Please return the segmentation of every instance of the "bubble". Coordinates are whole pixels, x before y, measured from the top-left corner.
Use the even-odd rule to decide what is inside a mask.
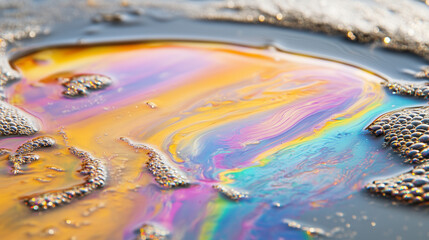
[[[347,37],[351,40],[353,41],[356,40],[356,37],[352,31],[348,31],[347,33]]]
[[[385,44],[389,44],[391,42],[391,38],[389,37],[385,37],[383,40],[383,41]]]
[[[146,105],[150,107],[151,109],[155,109],[159,107],[154,103],[149,101],[145,103],[147,104]]]

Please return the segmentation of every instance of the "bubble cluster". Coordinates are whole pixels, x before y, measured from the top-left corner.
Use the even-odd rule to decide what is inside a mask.
[[[218,184],[216,184],[212,186],[212,187],[226,197],[232,200],[236,201],[244,199],[247,199],[249,196],[247,192],[243,192],[233,188],[226,186]]]
[[[416,84],[400,83],[390,82],[385,84],[386,87],[394,94],[404,95],[418,97],[425,98],[425,99],[429,98],[429,85],[424,84],[420,83]]]
[[[182,173],[171,164],[167,157],[156,149],[152,147],[145,144],[138,144],[125,137],[122,137],[119,139],[127,143],[131,146],[136,149],[140,149],[148,151],[147,154],[149,158],[147,165],[148,170],[152,173],[155,178],[156,182],[165,187],[170,188],[189,186],[190,182],[186,175]]]
[[[375,194],[396,199],[405,203],[424,203],[429,202],[429,163],[426,163],[429,159],[429,107],[411,107],[387,113],[382,115],[367,127],[370,132],[376,136],[384,135],[386,145],[390,145],[394,151],[398,152],[405,157],[407,163],[417,163],[422,165],[417,166],[411,171],[389,179],[374,181],[366,186],[367,190]]]
[[[63,94],[70,97],[83,96],[88,94],[88,90],[97,90],[102,89],[106,87],[112,83],[112,80],[108,77],[101,75],[94,74],[96,75],[79,75],[69,78],[62,78],[58,79],[66,89]]]
[[[39,126],[35,118],[26,113],[19,109],[3,101],[0,101],[0,136],[17,135],[30,135],[34,134],[39,131]]]
[[[405,157],[405,162],[412,163],[422,163],[429,160],[429,107],[413,107],[407,108],[390,112],[382,115],[369,125],[367,128],[371,133],[378,137],[384,135],[385,144],[392,147],[391,148]]]
[[[371,192],[378,195],[394,198],[405,203],[413,204],[428,203],[429,201],[429,163],[424,163],[424,164],[414,167],[414,169],[408,172],[395,177],[383,180],[378,180],[374,181],[366,186],[366,189]]]
[[[31,153],[35,151],[35,150],[46,147],[50,147],[55,145],[55,141],[52,137],[47,137],[41,136],[43,137],[38,137],[30,140],[24,143],[18,147],[14,154],[9,154],[9,161],[12,165],[12,173],[15,174],[23,173],[21,169],[22,165],[30,163],[38,160],[39,156]]]
[[[47,192],[30,196],[23,197],[24,203],[35,211],[51,209],[64,204],[69,203],[75,198],[87,195],[96,189],[104,187],[107,176],[107,172],[103,162],[99,159],[92,157],[90,153],[72,147],[68,149],[72,154],[81,159],[81,168],[79,171],[81,175],[85,176],[85,182],[69,188],[61,190]]]
[[[24,143],[18,147],[15,153],[17,155],[24,155],[33,152],[38,149],[45,147],[50,147],[56,144],[54,139],[50,137],[43,136],[41,137],[37,137],[30,140]]]
[[[314,236],[331,237],[335,236],[337,233],[341,231],[341,229],[339,228],[335,228],[330,231],[325,231],[324,229],[307,225],[302,224],[290,219],[283,219],[283,223],[287,224],[289,226],[288,227],[301,230],[306,232],[309,234]]]
[[[139,232],[139,236],[135,239],[138,240],[165,240],[169,238],[170,232],[164,228],[160,226],[151,224],[143,224],[141,228],[140,226]]]

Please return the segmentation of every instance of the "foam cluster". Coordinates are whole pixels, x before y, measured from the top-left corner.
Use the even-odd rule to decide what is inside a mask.
[[[47,147],[51,147],[55,144],[55,140],[50,137],[43,136],[41,137],[37,137],[28,141],[24,143],[18,147],[14,154],[9,154],[9,161],[12,165],[12,173],[15,174],[23,173],[21,169],[23,165],[36,161],[40,158],[38,155],[31,153],[38,149]]]
[[[62,84],[66,89],[63,94],[70,97],[83,96],[88,95],[89,90],[97,90],[102,89],[108,86],[112,83],[112,80],[108,77],[101,75],[93,74],[95,75],[79,75],[69,78],[62,78],[58,79],[62,82]]]
[[[429,159],[429,107],[411,107],[387,113],[381,116],[368,126],[368,130],[373,134],[377,136],[384,136],[385,144],[391,147],[395,151],[399,153],[405,158],[405,162],[421,164],[417,166],[411,171],[392,178],[374,181],[366,186],[367,190],[375,194],[392,198],[405,203],[424,203],[429,202],[429,163],[427,163]]]
[[[419,166],[416,166],[413,170],[395,177],[382,180],[378,180],[371,183],[366,186],[366,189],[375,194],[393,198],[402,202],[411,204],[428,203],[429,201],[429,163],[426,163]]]
[[[380,136],[384,135],[385,144],[389,146],[395,151],[401,154],[405,158],[405,162],[416,163],[422,163],[429,160],[429,107],[412,107],[390,112],[382,115],[367,127],[370,132],[376,136]]]
[[[39,126],[35,118],[31,116],[23,111],[3,101],[0,101],[0,136],[19,135],[32,135],[39,131]]]
[[[213,188],[229,199],[236,201],[244,199],[247,199],[249,196],[247,192],[243,192],[233,188],[226,186],[217,184],[212,186]]]
[[[385,85],[392,93],[402,95],[418,97],[427,99],[428,97],[429,99],[429,87],[428,85],[419,83],[419,84],[398,83],[394,82],[390,82],[385,84]]]
[[[136,149],[141,149],[146,150],[148,155],[149,159],[146,165],[148,169],[152,174],[155,178],[155,181],[159,184],[165,187],[170,188],[189,186],[190,182],[186,175],[184,174],[171,164],[171,161],[162,153],[158,150],[148,145],[144,144],[135,143],[129,139],[124,137],[122,137],[119,139],[127,143],[131,146]]]
[[[78,197],[81,197],[89,194],[95,190],[104,187],[107,176],[107,172],[103,162],[99,159],[93,157],[90,153],[72,147],[68,149],[72,154],[81,159],[82,163],[82,167],[79,171],[85,178],[85,182],[69,188],[61,190],[42,193],[29,196],[23,198],[25,204],[35,211],[51,209],[70,202]]]

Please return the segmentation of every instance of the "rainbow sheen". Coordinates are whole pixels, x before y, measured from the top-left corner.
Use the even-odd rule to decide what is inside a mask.
[[[362,69],[334,61],[273,50],[212,43],[170,42],[155,42],[121,45],[63,47],[40,50],[16,60],[14,64],[22,73],[25,78],[8,88],[9,102],[39,118],[44,125],[39,135],[48,135],[57,139],[57,147],[40,151],[40,160],[29,165],[25,175],[13,176],[8,175],[9,167],[6,163],[2,164],[0,179],[0,217],[8,220],[0,225],[0,230],[7,238],[44,238],[47,227],[66,239],[74,236],[78,239],[134,239],[142,223],[157,223],[170,230],[173,239],[304,239],[313,237],[307,233],[289,228],[281,221],[285,218],[299,219],[300,215],[353,197],[362,189],[367,177],[387,171],[391,165],[362,130],[377,115],[390,109],[419,103],[411,99],[400,100],[386,93],[380,84],[383,80],[378,76]],[[68,153],[67,146],[76,146],[105,161],[110,176],[105,188],[75,202],[40,214],[33,213],[18,200],[21,196],[44,191],[61,189],[83,181],[77,172],[80,162]],[[158,186],[144,167],[147,156],[117,140],[122,136],[157,147],[170,157],[177,167],[187,174],[195,184],[187,188],[165,190]],[[69,99],[61,94],[64,89],[56,79],[79,74],[101,74],[113,78],[113,83],[105,89],[91,92],[87,97]],[[210,186],[217,183],[248,191],[251,198],[239,202],[231,201],[223,197]],[[14,149],[31,136],[0,139],[1,147]],[[87,223],[75,228],[64,223],[64,219]],[[66,172],[51,171],[48,166],[62,167]],[[36,181],[37,176],[50,179],[47,184]],[[67,134],[67,141],[63,140],[60,129]]]

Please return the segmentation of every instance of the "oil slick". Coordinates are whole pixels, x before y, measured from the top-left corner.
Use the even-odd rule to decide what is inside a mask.
[[[82,223],[87,218],[104,224],[89,224],[82,238],[91,238],[95,232],[107,236],[101,229],[116,229],[109,237],[133,239],[136,226],[146,222],[156,222],[171,230],[171,236],[188,236],[192,238],[220,238],[219,232],[243,238],[262,237],[251,230],[261,228],[270,229],[287,217],[347,198],[361,185],[360,174],[378,172],[384,165],[369,169],[374,159],[364,151],[350,152],[350,147],[360,144],[364,116],[380,109],[388,99],[381,85],[384,79],[361,69],[335,62],[277,51],[214,43],[178,42],[149,42],[145,43],[46,49],[17,59],[13,64],[23,73],[23,79],[7,89],[7,94],[24,109],[31,109],[35,117],[43,121],[43,134],[56,136],[67,131],[66,147],[59,143],[55,149],[40,153],[43,160],[34,163],[32,173],[17,176],[16,180],[1,175],[1,182],[16,186],[16,191],[4,196],[0,208],[0,216],[7,217],[17,198],[28,193],[25,202],[36,210],[49,209],[71,202],[75,203],[28,219],[53,224],[56,230],[70,236],[76,235],[64,226],[64,218]],[[96,73],[116,80],[113,86],[93,92],[85,97],[66,98],[60,93],[65,89],[57,82],[58,77],[77,76],[89,73]],[[102,168],[94,172],[98,178],[89,171],[82,171],[85,181],[73,174],[79,166],[68,152],[68,146],[83,146],[84,151],[104,158],[89,157],[73,150],[85,163],[100,159],[99,165],[87,169]],[[99,203],[102,197],[105,207],[87,216],[88,207]],[[275,238],[281,235],[296,234],[290,229],[284,228],[281,232],[271,231],[269,237]],[[59,174],[48,183],[39,183],[35,178],[45,179],[47,171]],[[4,138],[1,147],[16,149],[15,139]],[[118,143],[117,139],[126,135],[137,142],[122,138],[134,148]],[[8,238],[22,232],[1,229]],[[275,202],[284,207],[264,208],[266,202]],[[101,184],[89,189],[84,189],[93,179]],[[265,219],[273,214],[268,211],[277,211],[281,218]],[[144,174],[141,167],[146,161],[150,174]],[[339,133],[347,135],[339,145],[335,140],[339,138]],[[357,163],[355,153],[365,158]],[[23,217],[30,211],[17,210]],[[95,191],[101,189],[89,197],[79,197]],[[235,223],[223,224],[228,219],[235,219]],[[366,145],[360,145],[357,149],[366,149]],[[109,171],[109,183],[104,182]],[[249,191],[252,197],[244,201]],[[211,186],[218,186],[219,194]],[[289,208],[293,203],[297,208]]]

